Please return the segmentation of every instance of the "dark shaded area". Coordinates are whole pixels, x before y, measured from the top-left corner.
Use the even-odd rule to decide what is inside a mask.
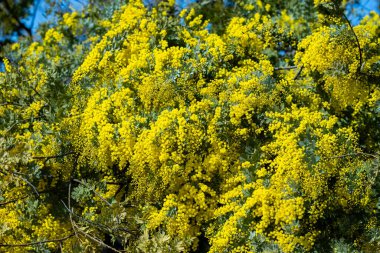
[[[208,238],[206,238],[204,233],[202,233],[199,237],[198,235],[198,240],[199,240],[197,249],[194,251],[191,252],[193,253],[205,253],[209,252],[210,248],[210,246]]]
[[[117,240],[116,239],[113,243],[112,237],[108,234],[105,234],[105,238],[104,243],[109,246],[117,250],[123,250],[123,247],[121,243]],[[103,246],[102,253],[113,253],[115,252],[111,249]]]

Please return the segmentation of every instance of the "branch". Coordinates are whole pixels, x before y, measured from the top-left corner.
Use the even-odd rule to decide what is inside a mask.
[[[113,233],[113,231],[117,231],[117,230],[126,232],[132,235],[136,235],[136,230],[130,230],[126,228],[112,228],[108,226],[107,225],[92,221],[82,217],[74,212],[74,211],[69,209],[69,206],[68,208],[62,199],[61,201],[65,208],[69,213],[70,221],[74,231],[76,232],[76,230],[74,227],[74,222],[75,224],[73,217],[77,218],[79,222],[83,221],[84,222],[91,226],[93,226],[100,230],[100,231],[108,233]]]
[[[285,67],[275,67],[274,69],[275,71],[284,70],[288,70],[295,69],[298,67],[296,66],[287,66]]]
[[[76,237],[78,237],[77,231],[76,230],[73,224],[72,212],[73,212],[71,208],[71,181],[70,181],[68,189],[68,209],[66,206],[62,200],[62,202],[66,208],[67,208],[69,212],[69,216],[72,227]]]
[[[4,206],[18,201],[21,200],[25,199],[29,197],[29,195],[25,195],[25,196],[20,197],[16,199],[9,200],[4,202],[0,202],[0,206]],[[50,193],[47,191],[39,191],[38,193],[41,195],[42,194]]]
[[[288,70],[296,69],[299,67],[295,66],[288,66],[284,67],[275,67],[274,69],[275,71]],[[292,79],[294,80],[298,79],[304,67],[305,66],[301,66],[295,77]]]
[[[39,192],[35,186],[27,179],[23,176],[28,176],[27,174],[16,171],[8,171],[0,170],[0,174],[1,173],[4,175],[12,174],[13,175],[16,177],[18,177],[28,184],[33,190],[36,194],[38,198],[39,196]]]
[[[110,185],[114,185],[125,186],[126,184],[127,183],[119,182],[106,181],[102,181],[105,183]]]
[[[5,103],[0,103],[0,106],[17,106],[21,107],[22,105],[17,103],[9,102],[3,102]]]
[[[115,252],[120,253],[124,251],[120,251],[108,245],[99,239],[86,233],[87,232],[82,231],[80,227],[74,222],[73,224],[75,228],[76,226],[77,231],[79,232],[86,237],[90,239],[107,248]]]
[[[294,78],[292,79],[294,80],[298,79],[304,67],[303,64],[301,67]]]
[[[369,156],[373,158],[378,158],[378,156],[373,154],[366,153],[360,152],[356,152],[358,153],[353,153],[345,154],[337,156],[333,156],[325,158],[327,159],[331,159],[342,158],[356,156]]]
[[[23,197],[16,199],[10,200],[5,202],[1,202],[0,205],[0,206],[4,206],[18,201],[21,200],[25,199],[26,198],[30,196],[23,196]]]
[[[91,190],[103,201],[109,206],[111,207],[113,205],[110,203],[104,198],[94,189],[85,183],[77,179],[74,179],[72,180],[83,185]]]
[[[32,159],[38,160],[42,159],[46,159],[46,161],[50,160],[51,159],[61,158],[69,155],[75,154],[75,152],[71,151],[70,152],[58,155],[48,156],[33,156]]]
[[[53,242],[61,242],[66,240],[74,236],[75,234],[73,233],[67,236],[62,238],[46,240],[42,241],[28,243],[22,244],[0,244],[0,247],[26,247],[35,245],[48,243]]]
[[[346,21],[348,24],[356,40],[356,41],[358,48],[360,60],[360,64],[358,68],[358,72],[360,72],[363,62],[362,54],[362,50],[360,46],[359,40],[349,20],[345,14],[344,13],[343,11],[343,16]]]
[[[36,194],[38,198],[39,196],[39,192],[35,186],[27,179],[23,176],[27,176],[27,174],[16,171],[7,172],[1,171],[0,172],[3,173],[5,175],[10,173],[11,174],[17,177],[18,177],[28,184],[33,190]]]
[[[29,181],[25,178],[20,175],[18,175],[21,179],[27,183],[34,191],[38,197],[40,196],[38,191],[36,187]]]

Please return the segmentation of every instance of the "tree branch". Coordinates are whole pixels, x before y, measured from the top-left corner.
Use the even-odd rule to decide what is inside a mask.
[[[292,79],[294,80],[298,79],[301,74],[302,71],[304,67],[303,64],[301,67],[294,78]]]
[[[75,228],[76,226],[77,231],[79,232],[86,237],[111,250],[115,252],[120,253],[124,251],[120,251],[108,245],[99,239],[93,236],[92,236],[85,232],[81,230],[81,228],[74,222],[73,224]]]
[[[94,189],[85,183],[77,179],[74,179],[72,180],[83,185],[94,192],[99,198],[109,206],[112,206],[112,204],[110,203],[104,198]]]
[[[369,156],[373,158],[379,158],[379,156],[372,154],[360,152],[356,152],[358,153],[351,153],[335,156],[328,157],[325,159],[333,159],[349,157],[356,156]]]
[[[288,70],[295,69],[298,67],[296,66],[287,66],[285,67],[275,67],[274,69],[275,71],[284,70]]]
[[[31,158],[37,160],[46,159],[46,161],[52,159],[60,158],[70,155],[75,154],[75,152],[71,151],[70,152],[58,155],[48,156],[34,156]]]
[[[96,227],[98,229],[103,232],[108,233],[113,233],[113,231],[117,231],[117,230],[126,232],[132,235],[136,235],[136,230],[132,230],[125,228],[112,228],[108,226],[107,225],[92,221],[82,217],[74,212],[71,208],[70,210],[69,207],[68,208],[62,199],[61,201],[65,208],[69,213],[71,225],[73,226],[73,229],[76,233],[76,229],[74,228],[74,224],[75,222],[73,218],[73,217],[78,219],[79,222],[82,221],[88,224],[88,225]]]
[[[23,176],[27,176],[27,174],[16,171],[9,171],[11,172],[0,170],[0,172],[4,174],[4,175],[11,174],[17,177],[18,177],[30,186],[36,194],[38,198],[40,196],[39,193],[39,192],[35,186],[27,179]]]
[[[362,50],[360,45],[359,40],[351,24],[351,23],[347,17],[344,13],[343,11],[343,14],[342,14],[345,20],[348,24],[356,40],[357,45],[359,53],[359,56],[360,64],[358,68],[358,72],[361,72],[361,68],[363,63]]]
[[[0,106],[17,106],[21,107],[22,105],[17,103],[9,102],[3,102],[5,103],[0,103]]]
[[[40,196],[38,191],[36,187],[27,179],[20,175],[17,176],[19,177],[31,187],[34,191],[38,197]]]
[[[295,66],[287,66],[283,67],[275,67],[274,69],[275,71],[288,70],[296,69],[299,67]],[[292,79],[294,80],[298,79],[304,67],[305,66],[301,66],[295,77]]]
[[[1,202],[0,205],[0,206],[4,206],[15,202],[21,200],[22,200],[28,197],[29,196],[23,196],[23,197],[16,199],[10,200],[5,202]]]
[[[67,236],[62,238],[54,239],[47,240],[34,242],[22,244],[0,244],[0,247],[26,247],[35,245],[48,243],[53,242],[61,242],[66,240],[74,236],[75,234],[73,233]]]

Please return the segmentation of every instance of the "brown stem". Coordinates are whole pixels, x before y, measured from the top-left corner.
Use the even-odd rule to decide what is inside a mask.
[[[375,158],[376,158],[380,157],[374,154],[365,153],[361,152],[356,152],[358,153],[352,153],[346,154],[335,156],[328,157],[325,159],[331,159],[342,158],[356,156],[367,156]]]
[[[70,152],[58,155],[48,156],[34,156],[31,158],[37,160],[44,159],[49,160],[51,159],[60,158],[70,155],[74,154],[76,153],[72,151]]]
[[[282,70],[288,70],[295,69],[298,67],[296,66],[287,66],[285,67],[275,67],[274,69],[275,71]]]
[[[302,70],[303,70],[304,66],[301,66],[301,67],[294,78],[292,79],[294,80],[298,79],[301,74]]]
[[[72,180],[83,185],[94,192],[95,194],[96,195],[104,202],[109,206],[112,206],[112,204],[110,203],[97,192],[96,190],[85,183],[77,179],[74,179]]]
[[[86,237],[99,244],[115,252],[120,253],[124,251],[120,251],[108,245],[102,241],[98,238],[97,238],[94,236],[90,235],[87,233],[81,230],[81,229],[74,221],[74,226],[77,230],[79,232]]]
[[[22,200],[28,197],[29,196],[23,196],[23,197],[16,199],[10,200],[5,202],[1,202],[0,205],[0,206],[4,206],[8,204],[10,204],[16,202],[20,200]]]
[[[345,20],[348,24],[356,40],[357,45],[359,53],[359,56],[360,64],[358,68],[358,71],[359,73],[362,66],[363,62],[362,51],[359,41],[359,40],[349,20],[345,14],[343,12],[343,16]]]
[[[62,238],[54,239],[47,240],[34,242],[22,244],[0,244],[0,247],[26,247],[35,245],[48,243],[53,242],[61,242],[70,238],[74,236],[75,234],[73,233],[67,236]]]

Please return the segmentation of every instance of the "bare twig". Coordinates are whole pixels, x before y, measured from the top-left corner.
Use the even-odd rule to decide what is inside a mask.
[[[80,220],[78,221],[83,221],[89,225],[93,226],[97,228],[100,228],[103,232],[112,233],[112,231],[123,231],[131,234],[133,235],[137,234],[135,232],[137,231],[133,230],[130,230],[126,228],[112,228],[104,224],[103,224],[86,219],[77,214],[72,210],[68,208],[62,199],[61,201],[68,212],[69,212],[70,218],[71,223],[73,227],[73,230],[76,231],[73,224],[75,223],[73,217],[73,216]]]
[[[38,160],[42,159],[46,159],[46,161],[52,159],[60,158],[70,155],[75,154],[75,152],[71,151],[70,152],[58,155],[48,156],[33,156],[32,159]]]
[[[36,187],[27,179],[23,176],[27,176],[27,174],[16,171],[8,171],[10,172],[3,171],[1,170],[0,172],[4,174],[4,175],[9,174],[11,174],[15,176],[20,178],[21,179],[25,182],[31,187],[38,197],[40,196],[38,191]]]
[[[293,80],[297,80],[301,74],[302,71],[304,67],[305,66],[301,66],[301,67],[294,78],[293,79]]]
[[[288,70],[295,69],[298,67],[296,66],[287,66],[285,67],[275,67],[274,69],[275,71],[284,70]]]
[[[5,103],[0,103],[0,106],[16,106],[21,107],[22,105],[17,103],[9,102],[3,102]]]
[[[77,232],[73,224],[72,212],[73,212],[71,208],[71,182],[69,183],[68,192],[68,204],[69,216],[72,227],[74,232],[76,236],[77,238],[78,236]]]
[[[0,247],[26,247],[35,245],[48,243],[53,242],[61,242],[66,240],[74,236],[75,234],[73,233],[67,236],[62,238],[54,239],[47,240],[34,242],[22,244],[0,244]]]
[[[16,122],[12,124],[9,128],[5,130],[5,135],[7,135],[16,125],[17,127],[18,122]]]
[[[372,154],[360,152],[356,152],[358,153],[352,153],[346,154],[335,156],[328,157],[325,159],[333,159],[342,158],[356,156],[368,156],[374,158],[378,158],[379,156]]]
[[[105,183],[110,185],[114,185],[125,186],[125,183],[121,182],[117,182],[107,181],[102,181]]]
[[[85,186],[89,189],[93,191],[99,198],[109,206],[112,206],[112,204],[110,203],[104,198],[94,189],[85,183],[77,179],[73,179],[73,181],[74,181],[81,184]]]
[[[23,200],[31,196],[27,195],[26,195],[21,197],[20,197],[16,199],[9,200],[4,202],[0,202],[0,206],[4,206],[18,201],[21,200]],[[39,191],[38,193],[41,195],[42,194],[50,193],[47,191]]]
[[[18,175],[21,179],[29,185],[34,191],[38,197],[40,196],[38,191],[37,189],[30,181],[23,177],[19,175]]]
[[[16,171],[8,171],[0,170],[0,173],[4,174],[2,175],[7,175],[11,174],[17,177],[18,177],[25,182],[31,187],[38,197],[40,196],[39,193],[39,192],[35,186],[27,179],[23,176],[28,176],[27,174]]]
[[[351,24],[351,23],[345,14],[343,12],[343,16],[345,20],[348,24],[356,40],[357,45],[359,53],[359,56],[360,64],[358,68],[358,72],[360,72],[363,62],[362,51],[359,41],[359,40]]]
[[[4,206],[18,201],[21,200],[22,200],[28,197],[29,196],[25,196],[21,197],[17,199],[13,199],[8,201],[2,202],[1,201],[0,206]]]
[[[274,68],[275,71],[288,70],[296,69],[299,67],[295,66],[288,66],[284,67],[278,67]],[[292,79],[294,80],[298,79],[304,67],[305,66],[301,66],[295,77]]]
[[[120,251],[108,245],[98,238],[95,237],[81,230],[81,228],[74,222],[73,224],[75,228],[76,226],[77,231],[79,232],[86,237],[103,246],[115,252],[120,253],[124,251]]]

